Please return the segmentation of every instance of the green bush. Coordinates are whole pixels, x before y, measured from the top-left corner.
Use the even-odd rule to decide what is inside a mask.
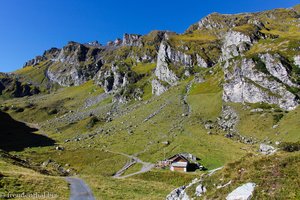
[[[19,113],[24,112],[24,108],[17,108],[16,107],[15,112]]]
[[[282,114],[275,114],[274,116],[273,114],[273,119],[275,124],[276,124],[285,116]]]
[[[95,116],[92,116],[87,124],[86,128],[89,129],[93,128],[98,121],[99,123],[99,119]]]
[[[5,112],[9,110],[9,107],[7,106],[3,106],[2,108],[1,106],[1,111]]]
[[[56,109],[50,109],[48,112],[49,115],[53,115],[58,113],[58,110]]]
[[[294,143],[292,142],[287,142],[281,143],[280,148],[285,151],[289,152],[293,152],[298,151],[300,150],[300,143],[299,141]]]
[[[260,71],[266,74],[269,74],[268,68],[267,70],[265,63],[257,56],[254,56],[253,59],[256,64],[255,68],[259,71]]]

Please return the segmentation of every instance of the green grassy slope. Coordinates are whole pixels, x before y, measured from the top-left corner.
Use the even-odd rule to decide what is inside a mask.
[[[201,198],[208,199],[225,199],[229,193],[238,187],[246,183],[251,182],[256,183],[253,199],[299,199],[300,197],[299,189],[300,183],[299,179],[300,171],[299,167],[300,157],[299,152],[293,153],[288,153],[280,152],[272,156],[263,156],[252,154],[248,155],[240,160],[241,161],[231,163],[225,166],[226,167],[212,176],[206,178],[203,183],[207,186],[207,193]],[[229,182],[231,180],[231,185],[217,190],[216,186],[223,185]]]
[[[167,169],[152,169],[151,171],[124,179],[116,179],[111,177],[123,167],[129,159],[119,153],[136,156],[146,162],[156,163],[175,154],[185,152],[191,153],[200,158],[200,163],[210,170],[226,165],[224,169],[204,181],[208,188],[207,199],[223,199],[229,192],[246,181],[255,181],[258,185],[255,195],[258,200],[285,196],[292,199],[298,198],[299,177],[299,153],[279,153],[269,157],[257,155],[259,142],[269,141],[274,142],[299,141],[300,119],[300,108],[289,112],[283,111],[272,105],[225,103],[222,100],[224,77],[222,67],[224,63],[220,63],[209,69],[194,68],[195,76],[203,77],[203,82],[197,82],[194,75],[185,79],[180,79],[179,83],[160,96],[152,96],[151,83],[156,65],[152,63],[135,63],[130,57],[125,61],[140,78],[127,89],[140,88],[143,92],[141,100],[131,100],[126,104],[116,103],[113,94],[104,94],[104,90],[91,80],[80,86],[64,88],[53,85],[45,78],[45,73],[50,63],[43,62],[36,66],[30,66],[14,72],[21,79],[44,88],[44,93],[34,96],[15,99],[0,99],[1,110],[10,115],[13,123],[8,129],[13,129],[13,125],[22,125],[20,129],[27,130],[26,133],[16,129],[20,135],[19,140],[27,134],[51,138],[51,144],[24,146],[20,149],[5,149],[39,165],[49,159],[69,168],[76,174],[87,182],[98,199],[164,199],[169,192],[178,187],[187,184],[202,175],[202,171],[187,173],[172,172]],[[268,38],[257,41],[244,56],[253,57],[266,52],[279,53],[291,61],[299,42],[299,27],[290,12],[278,9],[273,15],[285,16],[283,21],[277,21],[259,12],[254,16],[267,22],[261,32]],[[60,178],[41,175],[33,171],[16,166],[8,162],[0,160],[0,192],[11,191],[57,191],[62,199],[67,199],[66,185]],[[190,31],[184,34],[170,36],[170,45],[175,49],[185,45],[189,47],[182,51],[188,55],[199,54],[207,61],[217,63],[221,53],[220,44],[217,35],[227,30],[223,17],[214,13],[213,18],[223,24],[226,28],[215,31],[204,30]],[[205,123],[209,122],[216,123],[221,114],[223,105],[229,105],[240,115],[236,129],[243,136],[255,138],[256,144],[246,144],[224,137],[225,132],[217,128],[211,132],[205,129]],[[235,27],[234,30],[250,35],[256,31],[255,27],[243,24]],[[138,48],[121,47],[115,54],[126,57],[129,50]],[[234,182],[227,188],[216,190],[214,184],[226,184],[230,179]],[[135,173],[141,169],[141,165],[137,164],[127,170],[125,174]],[[240,23],[244,21],[243,15],[237,15],[235,20]],[[252,112],[257,108],[262,108],[263,112]],[[26,137],[26,140],[36,141],[33,137]],[[61,146],[64,150],[56,150],[55,146]],[[178,66],[178,72],[182,72],[182,66]],[[151,52],[155,53],[156,49],[151,48]],[[49,95],[46,91],[52,91]],[[292,74],[297,77],[297,73]]]
[[[11,163],[7,158],[5,160],[1,155],[0,162],[0,196],[6,197],[10,194],[11,195],[18,195],[24,194],[29,196],[22,198],[12,198],[15,199],[33,199],[28,195],[33,194],[37,194],[42,195],[46,193],[53,195],[53,199],[67,199],[69,195],[68,185],[64,179],[60,177],[50,176],[43,175],[30,169],[25,168]]]

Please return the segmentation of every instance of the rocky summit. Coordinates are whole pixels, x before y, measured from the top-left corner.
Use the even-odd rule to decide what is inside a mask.
[[[103,45],[96,41],[83,44],[71,41],[61,48],[52,48],[26,62],[23,67],[13,73],[0,73],[0,99],[2,120],[13,125],[1,132],[1,149],[6,150],[0,158],[0,197],[3,185],[8,187],[27,185],[25,178],[12,183],[8,181],[16,175],[6,170],[13,165],[25,174],[32,173],[39,177],[39,181],[49,181],[49,175],[63,189],[68,186],[57,177],[78,175],[84,179],[98,199],[252,199],[300,199],[299,193],[300,135],[300,5],[287,9],[278,9],[254,13],[228,14],[212,13],[191,26],[182,34],[169,31],[153,31],[145,35],[126,34]],[[35,141],[19,146],[20,138],[23,134]]]

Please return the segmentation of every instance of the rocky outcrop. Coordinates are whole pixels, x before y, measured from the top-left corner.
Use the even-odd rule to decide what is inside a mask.
[[[0,73],[0,95],[4,95],[8,97],[13,97],[17,98],[27,96],[31,96],[37,94],[41,93],[40,92],[39,88],[29,83],[20,81],[17,77],[12,76],[14,75],[3,74],[5,73]]]
[[[113,66],[109,69],[101,69],[97,74],[95,78],[95,83],[103,87],[106,93],[113,92],[114,92],[121,89],[126,87],[129,83],[134,83],[137,79],[136,75],[132,72],[128,66],[123,66],[125,65],[120,66],[116,65],[111,65]]]
[[[62,49],[59,54],[56,58],[51,60],[55,63],[49,67],[47,72],[47,76],[51,81],[59,84],[63,86],[67,86],[78,85],[85,83],[87,81],[92,79],[99,70],[102,65],[102,60],[97,55],[100,50],[95,48],[89,48],[81,44],[73,42],[69,42],[69,44]]]
[[[226,200],[250,200],[253,195],[254,190],[256,186],[256,184],[254,183],[247,183],[237,188],[229,194],[226,198]]]
[[[86,45],[92,47],[98,47],[96,48],[103,46],[97,41],[91,41],[93,42],[89,42],[84,45]]]
[[[264,22],[266,18],[268,18],[274,20],[278,20],[276,19],[282,20],[282,10],[280,9],[275,9],[277,10],[272,10],[264,12],[254,13],[229,14],[227,14],[213,13],[203,18],[198,22],[197,23],[192,25],[187,31],[188,32],[192,32],[196,30],[201,30],[205,29],[213,31],[221,32],[234,28],[238,26],[242,26],[248,24],[254,25],[260,28],[264,28],[265,26],[263,22]],[[292,9],[287,9],[285,10],[285,14],[286,18],[288,16],[292,18],[297,18],[299,15],[296,10]]]
[[[289,91],[288,91],[285,85],[275,80],[272,76],[259,71],[257,64],[251,59],[243,59],[241,60],[229,61],[224,65],[225,79],[223,98],[224,102],[240,102],[257,103],[262,102],[270,104],[275,104],[286,110],[291,110],[295,109],[298,104],[298,97]]]
[[[159,80],[154,79],[153,81],[152,79],[152,94],[156,95],[157,96],[161,95],[162,94],[167,91],[168,88],[162,84]]]
[[[30,60],[25,63],[23,67],[32,66],[38,65],[40,62],[47,60],[48,59],[42,56],[36,56],[35,58]]]
[[[260,144],[259,152],[265,155],[270,155],[276,152],[276,150],[273,146],[265,144]]]
[[[296,56],[294,58],[294,64],[298,66],[300,69],[300,55]]]
[[[162,41],[160,45],[160,46],[157,58],[157,64],[155,72],[155,74],[158,79],[167,83],[171,86],[173,86],[177,84],[179,80],[179,78],[175,71],[180,69],[181,67],[185,68],[185,73],[182,75],[189,76],[190,76],[189,69],[193,68],[193,63],[192,56],[177,50],[176,50],[169,45],[167,41]],[[208,65],[204,59],[202,59],[198,54],[197,57],[198,65],[205,68],[209,66]],[[155,84],[152,88],[157,88],[157,82],[152,82]],[[159,94],[161,94],[160,91]]]
[[[171,49],[171,48],[166,42],[162,42],[160,46],[159,53],[158,51],[157,66],[155,72],[156,77],[160,80],[164,81],[173,86],[174,85],[176,85],[179,79],[173,71],[169,69],[169,65],[171,58],[169,57],[173,56]]]
[[[219,13],[213,13],[205,17],[201,20],[199,21],[197,25],[198,25],[197,29],[201,29],[203,28],[212,30],[213,29],[222,29],[230,27],[233,27],[237,25],[236,21],[230,17],[232,16],[230,15],[223,15]],[[228,20],[220,20],[220,18],[225,18]]]
[[[253,43],[253,41],[250,36],[248,36],[239,32],[234,31],[230,31],[225,35],[224,39],[224,43],[222,49],[222,56],[220,60],[220,61],[224,61],[234,57],[238,56],[242,53],[248,50],[249,50],[249,46]]]
[[[218,119],[218,124],[221,128],[221,129],[230,133],[232,133],[236,132],[236,126],[238,122],[238,115],[235,111],[234,109],[229,106],[223,106],[222,110],[222,114],[221,115]]]
[[[206,187],[201,184],[199,184],[196,188],[195,194],[197,197],[201,197],[204,193],[206,193],[207,190]]]
[[[24,67],[31,66],[35,66],[41,63],[41,62],[54,59],[59,54],[60,50],[56,48],[52,48],[48,50],[44,52],[45,53],[41,56],[36,56],[35,58],[28,61],[22,66]]]
[[[196,54],[196,58],[198,67],[203,68],[208,68],[210,66],[209,63],[206,62],[200,55]]]
[[[268,53],[260,56],[260,57],[265,64],[266,67],[270,74],[274,77],[275,77],[285,84],[291,87],[299,87],[298,85],[294,84],[291,80],[290,75],[290,71],[287,66],[284,66],[281,61],[281,60],[285,59],[278,55],[279,54],[272,55]]]
[[[111,41],[107,42],[107,46],[110,47],[117,47],[121,46],[123,41],[119,38],[118,38],[113,41]]]
[[[186,188],[187,189],[200,182],[201,182],[201,180],[197,178],[192,181],[192,182],[185,186],[182,186],[172,191],[166,198],[166,200],[189,200],[191,199],[186,192]],[[204,186],[202,189],[202,195],[205,190],[206,192],[206,190]],[[200,192],[199,188],[198,191],[199,192]]]
[[[124,34],[123,39],[122,45],[125,46],[136,46],[141,47],[142,45],[142,35],[134,34]]]

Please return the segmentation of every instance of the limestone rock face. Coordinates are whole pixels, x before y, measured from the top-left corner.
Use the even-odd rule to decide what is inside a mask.
[[[135,78],[132,71],[127,67],[125,66],[120,66],[114,65],[109,69],[103,69],[99,71],[95,77],[95,80],[97,84],[103,86],[106,93],[112,92],[116,91],[125,87],[129,84],[135,82]]]
[[[201,29],[203,28],[208,29],[222,29],[229,26],[230,27],[235,26],[234,20],[226,21],[222,22],[222,23],[217,20],[216,19],[222,15],[218,13],[213,13],[209,15],[208,15],[198,22],[198,27],[196,28]]]
[[[172,191],[166,198],[166,200],[189,200],[193,198],[190,198],[186,192],[186,190],[196,184],[197,184],[202,181],[201,180],[197,178],[193,180],[188,184],[184,186],[182,186]],[[206,188],[200,184],[201,186],[196,188],[198,188],[198,192],[196,189],[196,191],[199,197],[200,196],[204,193],[206,192]]]
[[[300,55],[294,57],[294,61],[295,65],[297,65],[300,69]]]
[[[206,187],[201,184],[199,184],[196,188],[195,196],[196,195],[198,197],[202,196],[205,192],[206,193],[207,190]]]
[[[49,50],[45,51],[43,55],[41,56],[36,56],[35,58],[28,61],[22,66],[24,67],[31,66],[35,66],[41,63],[41,62],[53,59],[59,54],[60,50],[56,48],[52,48]]]
[[[287,90],[286,86],[282,83],[277,81],[270,75],[261,72],[257,69],[256,64],[253,60],[249,59],[241,59],[243,60],[233,62],[227,61],[224,67],[225,79],[223,98],[224,102],[238,102],[257,103],[262,102],[270,104],[275,104],[286,110],[291,110],[295,109],[298,104],[297,96]]]
[[[253,195],[254,190],[256,185],[255,183],[247,183],[239,187],[230,193],[226,198],[226,200],[250,200]]]
[[[196,57],[197,61],[197,65],[202,68],[208,68],[209,66],[209,65],[201,56],[197,54]]]
[[[99,70],[102,65],[102,61],[97,57],[98,49],[94,48],[89,48],[83,45],[73,42],[71,42],[61,50],[57,58],[51,60],[55,63],[49,67],[47,72],[47,76],[51,81],[59,84],[63,86],[67,86],[78,85],[82,84],[89,80],[91,80],[94,76]]]
[[[169,57],[174,57],[170,46],[168,46],[166,42],[162,42],[159,49],[157,60],[157,66],[155,72],[156,77],[160,80],[164,81],[170,84],[171,85],[176,85],[179,79],[173,71],[169,69],[169,65],[171,58]]]
[[[175,72],[174,70],[178,69],[183,66],[185,72],[184,73],[185,76],[189,76],[191,75],[189,71],[189,70],[193,68],[193,60],[192,56],[175,49],[169,45],[167,41],[162,41],[160,45],[160,46],[157,57],[157,66],[155,72],[155,74],[158,79],[167,83],[171,86],[177,85],[179,78]],[[208,68],[208,63],[202,58],[198,55],[197,56],[198,67]],[[157,82],[153,82],[156,86],[152,87],[155,88],[157,87]],[[161,92],[156,93],[157,94]],[[164,90],[159,90],[162,91]]]
[[[287,69],[287,67],[283,66],[282,62],[280,61],[281,57],[277,54],[276,55],[272,55],[268,53],[269,54],[264,54],[260,56],[260,57],[265,64],[265,65],[267,69],[270,73],[273,76],[277,78],[282,82],[287,85],[293,87],[300,87],[291,81],[289,73]]]
[[[26,83],[22,82],[12,75],[7,74],[3,73],[0,73],[0,95],[5,95],[10,97],[14,97],[18,98],[19,97],[30,96],[40,93],[40,90],[35,86],[29,83]]]
[[[160,95],[167,91],[168,88],[161,84],[159,80],[154,79],[153,81],[152,79],[152,94],[159,96]]]
[[[248,36],[239,32],[234,31],[230,31],[225,35],[224,39],[224,43],[222,49],[222,56],[220,60],[222,61],[227,60],[234,57],[238,56],[242,53],[248,50],[249,50],[249,46],[253,43],[253,41],[250,36]]]
[[[102,45],[97,41],[91,41],[93,42],[89,42],[85,44],[85,45],[93,47],[101,47]]]
[[[122,45],[125,46],[136,46],[141,47],[142,45],[142,39],[141,37],[143,36],[136,34],[124,34],[123,39]]]

